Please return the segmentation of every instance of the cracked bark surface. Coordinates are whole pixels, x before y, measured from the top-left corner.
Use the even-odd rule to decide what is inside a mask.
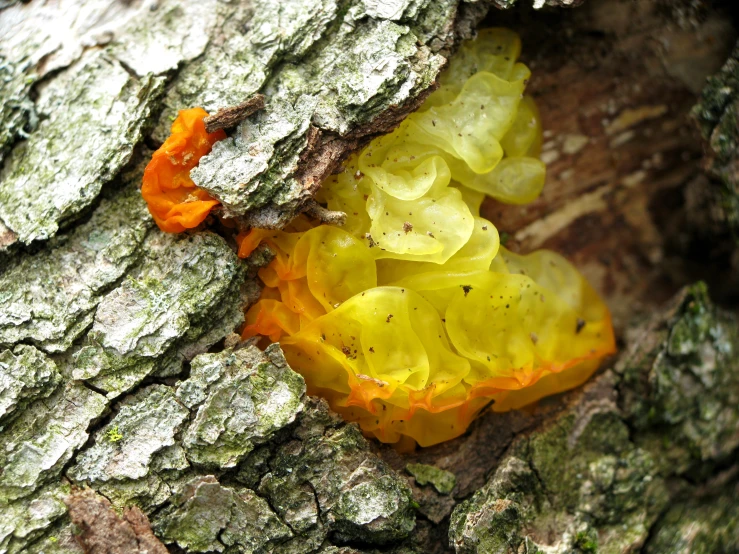
[[[34,1],[0,4],[0,385],[0,553],[175,552],[710,552],[739,550],[736,453],[739,447],[739,328],[730,307],[736,302],[738,256],[731,234],[736,202],[736,28],[721,3],[658,0],[635,3],[549,0],[540,12],[524,1],[390,0],[199,1],[102,0],[66,5]],[[530,86],[543,114],[548,181],[542,198],[523,208],[486,202],[482,213],[500,227],[514,251],[546,247],[562,252],[579,266],[613,308],[622,352],[584,389],[544,400],[528,411],[483,415],[462,438],[406,455],[369,441],[305,392],[304,380],[289,368],[276,345],[263,352],[233,339],[244,309],[260,293],[254,270],[268,259],[264,249],[241,261],[214,226],[177,237],[156,229],[138,192],[143,168],[179,109],[201,105],[230,131],[191,175],[245,225],[279,227],[302,209],[318,210],[310,195],[348,153],[395,125],[424,100],[447,56],[481,22],[512,27],[522,35],[525,61],[534,70]],[[258,92],[265,96],[264,108],[245,116],[244,104]],[[717,306],[695,279],[706,279]]]

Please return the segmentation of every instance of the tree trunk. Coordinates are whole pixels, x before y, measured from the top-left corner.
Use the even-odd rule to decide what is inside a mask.
[[[739,299],[739,176],[739,58],[735,23],[721,2],[674,0],[550,0],[539,10],[526,0],[313,0],[269,1],[98,0],[72,3],[0,0],[0,381],[0,553],[203,552],[727,552],[739,550],[739,326],[733,311]],[[461,438],[406,454],[372,442],[305,392],[305,382],[288,367],[277,345],[261,351],[236,340],[244,308],[258,296],[258,255],[240,261],[231,241],[210,230],[168,236],[155,227],[138,192],[144,167],[180,109],[202,105],[229,133],[191,174],[196,183],[222,201],[221,213],[246,226],[278,228],[311,205],[312,195],[348,154],[396,125],[425,100],[446,60],[479,25],[512,27],[523,36],[523,60],[534,72],[529,87],[542,112],[547,183],[540,199],[524,208],[485,201],[482,214],[499,226],[512,250],[554,249],[571,259],[605,298],[613,313],[621,350],[589,384],[520,412],[483,414]]]

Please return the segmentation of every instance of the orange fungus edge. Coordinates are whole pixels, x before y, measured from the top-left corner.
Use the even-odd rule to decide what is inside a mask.
[[[223,129],[207,134],[203,120],[209,114],[200,107],[181,110],[171,126],[171,133],[161,147],[154,152],[151,159],[144,172],[141,192],[150,212],[159,228],[164,232],[178,233],[198,226],[219,203],[205,191],[197,187],[190,177],[190,170],[198,165],[201,158],[210,152],[214,144],[227,137]]]

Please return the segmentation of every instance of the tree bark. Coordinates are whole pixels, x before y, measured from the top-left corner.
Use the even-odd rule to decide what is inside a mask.
[[[0,356],[0,553],[197,552],[710,552],[739,550],[739,330],[735,312],[739,289],[738,66],[735,22],[721,2],[591,0],[530,3],[523,0],[309,0],[240,2],[157,0],[98,0],[74,3],[0,1]],[[256,273],[266,253],[239,260],[231,240],[205,228],[177,237],[156,229],[138,192],[144,166],[180,109],[201,105],[212,114],[211,122],[230,132],[191,174],[241,226],[280,227],[301,211],[327,212],[311,199],[321,182],[354,150],[398,124],[424,100],[449,56],[479,25],[511,27],[520,33],[533,75],[529,87],[543,115],[548,180],[540,200],[522,208],[485,201],[482,214],[496,224],[512,250],[553,249],[569,257],[604,297],[614,314],[621,352],[586,386],[519,412],[482,415],[463,438],[406,454],[369,441],[311,396],[275,345],[262,352],[234,338],[246,306],[260,294]]]

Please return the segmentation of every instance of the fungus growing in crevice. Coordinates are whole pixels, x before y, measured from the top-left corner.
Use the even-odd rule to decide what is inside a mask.
[[[479,209],[485,194],[507,203],[523,204],[537,198],[545,182],[545,165],[537,158],[541,144],[541,127],[536,105],[523,94],[530,72],[518,59],[521,41],[513,31],[490,28],[462,47],[440,79],[441,86],[393,132],[376,139],[346,162],[344,171],[325,180],[315,199],[329,210],[347,214],[342,228],[298,217],[284,230],[252,229],[237,236],[239,257],[248,257],[262,242],[268,244],[276,257],[258,273],[264,285],[260,300],[248,309],[242,338],[261,336],[266,341],[279,341],[292,368],[304,376],[310,393],[324,397],[345,419],[358,422],[364,432],[386,442],[397,442],[405,435],[426,446],[457,437],[492,400],[494,411],[514,409],[581,384],[595,371],[601,359],[616,350],[608,308],[574,267],[558,254],[544,250],[521,256],[502,248],[495,225],[480,217]]]
[[[203,222],[210,212],[219,202],[195,185],[189,176],[190,170],[196,166],[202,157],[210,152],[214,143],[227,137],[223,129],[207,134],[203,119],[209,115],[201,108],[192,108],[180,111],[171,128],[171,134],[159,149],[155,151],[145,170],[141,192],[155,221],[162,231],[176,233],[196,227]]]

